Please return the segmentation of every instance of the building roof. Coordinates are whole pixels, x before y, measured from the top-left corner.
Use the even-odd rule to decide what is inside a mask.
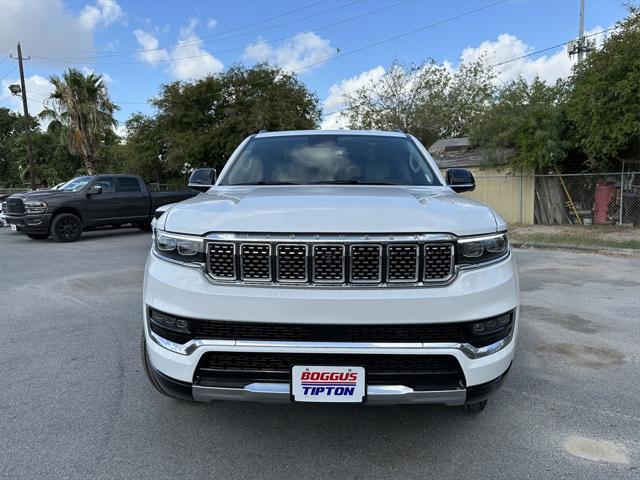
[[[500,149],[496,150],[489,160],[485,151],[472,148],[468,137],[458,137],[460,138],[439,139],[428,149],[439,168],[443,169],[450,168],[455,168],[476,167],[490,165],[502,165],[507,163],[510,158],[514,155],[514,149]]]

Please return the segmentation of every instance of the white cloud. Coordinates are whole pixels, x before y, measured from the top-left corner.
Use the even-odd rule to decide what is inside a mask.
[[[23,43],[25,55],[56,56],[63,56],[62,52],[52,53],[59,49],[70,49],[91,50],[93,46],[93,32],[77,17],[68,12],[64,3],[60,0],[41,2],[25,1],[18,1],[0,2],[0,49],[4,49],[14,45],[19,41]]]
[[[82,11],[79,18],[81,22],[89,29],[92,29],[99,25],[107,26],[115,22],[124,18],[124,12],[116,0],[97,0],[95,5],[86,5]]]
[[[207,22],[207,28],[209,29],[213,29],[217,26],[218,22],[216,19],[210,18],[209,18]]]
[[[102,77],[105,85],[108,85],[113,83],[114,81],[112,77],[108,74],[106,73],[96,72],[95,69],[87,67],[88,66],[83,66],[81,69],[84,75],[94,74],[103,76]]]
[[[195,19],[191,19],[187,25],[180,29],[180,37],[176,46],[169,49],[159,48],[159,42],[153,34],[139,29],[133,32],[142,50],[137,55],[143,61],[149,63],[155,63],[168,62],[169,70],[173,76],[180,80],[191,80],[219,72],[224,68],[223,63],[208,52],[202,46],[203,42],[194,31],[199,22]]]
[[[275,48],[264,41],[259,41],[248,46],[244,52],[244,58],[251,61],[262,62],[268,61],[279,66],[285,70],[300,73],[305,73],[319,66],[333,55],[334,51],[330,44],[329,40],[323,38],[312,32],[305,32],[296,35],[279,46]]]
[[[24,54],[35,57],[61,57],[75,55],[67,50],[93,51],[94,47],[94,33],[97,26],[106,26],[124,18],[124,12],[115,0],[98,0],[86,6],[79,14],[75,15],[68,9],[68,3],[61,0],[38,1],[20,0],[5,1],[0,0],[0,51],[14,46],[18,41],[22,42]]]
[[[138,29],[133,32],[137,40],[143,51],[138,52],[137,55],[139,59],[145,62],[152,63],[167,60],[171,57],[165,49],[158,49],[159,45],[158,39],[150,33]]]
[[[521,76],[529,82],[537,76],[541,79],[551,83],[558,79],[567,77],[570,73],[576,59],[569,57],[565,48],[560,48],[552,53],[544,55],[528,57],[507,63],[496,67],[497,77],[495,81],[498,85]],[[478,59],[485,54],[490,64],[496,64],[526,55],[535,51],[534,47],[528,45],[514,35],[504,33],[499,35],[495,41],[485,41],[476,47],[468,47],[463,50],[460,58],[461,62],[470,62]],[[584,33],[588,35],[604,30],[599,26],[590,31]],[[601,45],[603,35],[599,35],[598,39]]]
[[[38,75],[25,78],[29,112],[30,116],[37,116],[44,108],[44,101],[52,91],[53,88],[48,79]],[[14,96],[8,91],[8,86],[12,84],[19,84],[19,76],[13,78],[7,78],[2,81],[0,88],[0,98],[1,104],[22,115],[23,114],[22,99],[20,96]],[[49,122],[41,123],[41,128],[45,129]]]
[[[194,34],[183,38],[178,43],[179,46],[172,50],[172,56],[171,69],[175,77],[181,80],[190,80],[219,72],[224,69],[224,64],[219,60],[202,48],[202,41]]]
[[[323,102],[323,112],[328,113],[345,107],[344,98],[345,94],[352,94],[359,89],[370,84],[370,83],[380,79],[385,74],[385,70],[383,66],[378,66],[348,79],[342,80],[341,82],[333,84],[329,89],[329,95]],[[346,118],[338,112],[324,116],[321,126],[322,129],[333,129],[346,128]]]

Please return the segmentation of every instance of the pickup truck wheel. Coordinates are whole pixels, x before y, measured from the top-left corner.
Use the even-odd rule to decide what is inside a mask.
[[[69,213],[64,213],[54,217],[51,227],[51,235],[54,240],[58,242],[74,242],[82,235],[82,223],[78,217]]]
[[[35,240],[43,240],[48,238],[49,236],[49,234],[27,234],[28,237]]]
[[[459,407],[462,411],[472,413],[478,413],[485,409],[485,408],[487,404],[487,400],[486,399],[479,402],[470,404],[466,404]]]
[[[145,371],[146,375],[154,389],[164,396],[171,398],[175,400],[184,401],[183,399],[170,394],[163,389],[156,379],[151,369],[152,368],[149,363],[146,346],[146,342],[144,333],[144,329],[141,338],[141,350],[142,364]]]

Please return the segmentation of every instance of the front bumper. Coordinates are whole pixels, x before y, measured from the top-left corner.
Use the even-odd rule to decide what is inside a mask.
[[[220,399],[290,402],[290,385],[285,383],[255,382],[239,387],[199,385],[194,377],[201,357],[208,352],[237,352],[402,355],[443,355],[455,357],[465,377],[459,386],[447,389],[418,390],[402,384],[368,385],[366,402],[374,404],[421,403],[439,403],[457,405],[482,400],[480,391],[488,394],[500,384],[513,360],[518,327],[518,285],[515,265],[511,256],[491,266],[461,272],[453,283],[445,287],[395,289],[301,289],[278,287],[249,287],[214,285],[197,269],[171,263],[150,255],[145,274],[144,297],[145,334],[149,361],[160,383],[167,382],[166,390],[175,387],[191,398],[201,401]],[[147,306],[179,316],[214,320],[266,322],[360,324],[396,324],[463,322],[491,317],[515,309],[513,328],[508,338],[479,349],[467,344],[445,343],[371,343],[266,341],[197,339],[183,345],[172,343],[155,334],[147,328]]]
[[[10,225],[16,225],[18,230],[30,234],[41,234],[48,233],[51,219],[51,214],[24,214],[22,215],[6,215],[5,222]]]

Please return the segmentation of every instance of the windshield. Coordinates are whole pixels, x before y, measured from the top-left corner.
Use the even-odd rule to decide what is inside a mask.
[[[81,189],[90,181],[95,177],[89,176],[80,176],[82,177],[77,177],[65,183],[56,189],[66,191],[77,191]]]
[[[229,185],[340,184],[389,185],[418,185],[425,186],[440,185],[439,181],[424,157],[410,138],[403,137],[352,135],[339,135],[302,135],[277,137],[255,138],[250,141],[230,167],[219,185]]]

